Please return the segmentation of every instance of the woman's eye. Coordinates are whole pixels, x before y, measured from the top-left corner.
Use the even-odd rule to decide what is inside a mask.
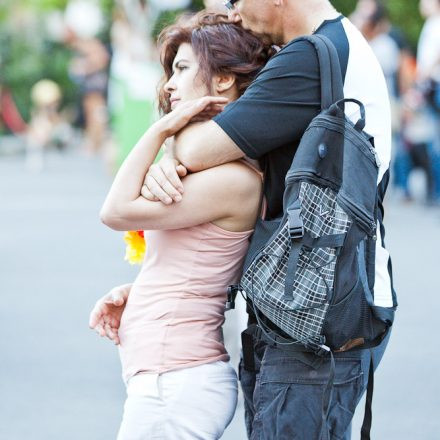
[[[176,66],[176,68],[178,71],[182,71],[187,69],[188,67],[183,65],[180,65]]]

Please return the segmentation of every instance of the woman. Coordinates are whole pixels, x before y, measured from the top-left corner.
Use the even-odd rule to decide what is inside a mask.
[[[231,163],[184,177],[185,192],[180,202],[169,205],[145,200],[140,194],[145,175],[163,143],[195,119],[217,113],[221,106],[238,98],[267,61],[270,51],[259,39],[219,14],[204,14],[166,29],[161,35],[161,59],[165,72],[165,80],[160,95],[160,106],[166,115],[149,129],[134,148],[118,172],[101,212],[103,223],[116,230],[146,230],[147,251],[142,268],[134,284],[116,288],[98,302],[91,316],[90,326],[119,343],[124,378],[128,395],[118,439],[219,439],[233,417],[237,398],[237,379],[223,344],[222,331],[227,286],[237,281],[253,227],[259,214],[262,194],[262,175],[244,161]]]

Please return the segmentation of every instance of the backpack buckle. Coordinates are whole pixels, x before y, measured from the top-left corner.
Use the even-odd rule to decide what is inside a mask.
[[[305,232],[303,222],[301,218],[301,209],[298,203],[299,206],[288,209],[288,222],[289,234],[292,239],[299,239],[303,237]]]
[[[235,309],[235,301],[237,294],[240,290],[240,286],[238,285],[230,285],[229,287],[228,285],[227,296],[227,301],[225,305],[225,311]]]

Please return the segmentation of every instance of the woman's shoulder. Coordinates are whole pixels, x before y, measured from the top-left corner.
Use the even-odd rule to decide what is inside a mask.
[[[256,196],[259,200],[259,193],[262,188],[263,178],[262,174],[256,166],[243,159],[223,164],[212,169],[213,173],[213,178],[217,179],[221,179],[222,183],[233,191],[233,193],[239,196],[243,194],[247,195],[249,192]]]
[[[209,179],[215,186],[215,190],[220,197],[212,197],[222,201],[224,212],[222,216],[212,221],[212,223],[226,230],[237,232],[251,230],[254,226],[256,220],[260,212],[260,208],[262,195],[262,175],[258,170],[243,161],[234,161],[206,170],[209,174]]]

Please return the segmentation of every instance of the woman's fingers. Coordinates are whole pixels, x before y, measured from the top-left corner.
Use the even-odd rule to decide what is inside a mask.
[[[94,327],[94,328],[97,333],[102,337],[106,336],[105,335],[105,332],[103,324],[99,323]]]
[[[187,171],[186,167],[181,164],[180,164],[176,166],[176,171],[178,175],[178,177],[182,177],[186,176],[188,171]],[[183,193],[183,186],[181,186],[181,188],[179,191]]]
[[[102,317],[102,302],[98,301],[95,305],[90,314],[89,319],[89,327],[92,329],[96,328],[97,324],[98,326],[99,321]]]
[[[119,289],[117,290],[113,290],[111,293],[111,298],[112,304],[116,306],[120,306],[124,304],[125,300],[124,292]]]
[[[210,120],[216,116],[223,111],[224,107],[225,106],[215,105],[210,105],[198,113],[193,116],[190,121],[191,122],[204,122]]]
[[[150,201],[158,201],[159,199],[152,194],[148,188],[147,183],[144,183],[144,184],[141,189],[141,196]]]
[[[171,136],[175,134],[192,121],[194,117],[199,116],[204,113],[208,115],[214,115],[221,111],[228,102],[227,98],[207,96],[202,98],[181,103],[172,111],[164,117],[163,122],[165,123],[167,135]]]
[[[107,337],[111,340],[117,345],[118,345],[120,341],[119,338],[118,334],[117,329],[110,326],[110,324],[106,324],[104,327],[105,333]]]
[[[158,197],[161,202],[167,205],[171,204],[173,200],[172,199],[165,191],[159,183],[151,175],[147,175],[146,183],[150,191],[157,197]]]
[[[151,166],[146,178],[146,185],[151,194],[165,204],[169,204],[174,201],[178,202],[181,201],[181,193],[183,193],[183,188],[176,166],[176,160],[166,159],[162,164],[161,162],[154,167]]]
[[[228,101],[226,98],[212,97],[204,97],[194,102],[189,106],[188,111],[191,116],[191,120],[194,116],[199,115],[199,116],[204,114],[209,115],[215,115],[222,111],[224,107]]]

